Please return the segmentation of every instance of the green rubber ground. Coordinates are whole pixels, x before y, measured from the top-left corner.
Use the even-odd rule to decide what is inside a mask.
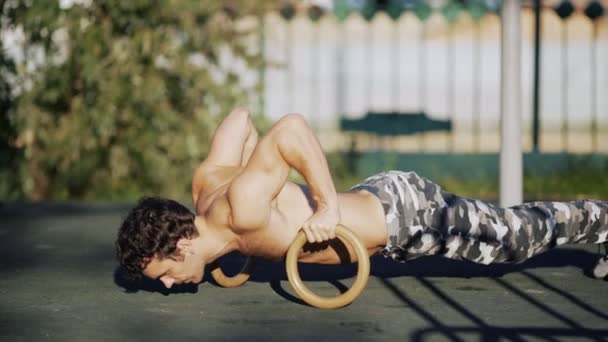
[[[294,298],[281,263],[260,262],[252,279],[241,288],[223,289],[206,281],[198,286],[183,286],[168,293],[155,281],[129,282],[124,279],[114,260],[113,244],[117,228],[129,205],[113,204],[5,204],[0,207],[0,341],[183,341],[270,340],[313,341],[335,339],[353,341],[385,340],[404,341],[473,341],[520,340],[531,341],[608,340],[608,281],[590,279],[583,272],[592,267],[598,257],[598,246],[571,246],[554,250],[532,259],[521,265],[497,265],[488,267],[434,257],[420,258],[404,265],[380,258],[372,257],[372,275],[367,288],[359,299],[346,308],[328,311],[308,307]],[[322,294],[331,295],[351,284],[354,267],[304,265],[301,272],[308,285]],[[222,262],[228,270],[238,266],[239,257],[229,257]]]

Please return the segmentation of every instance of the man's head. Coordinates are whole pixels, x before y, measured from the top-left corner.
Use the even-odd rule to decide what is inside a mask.
[[[197,283],[202,280],[205,264],[204,259],[200,252],[199,232],[195,224],[196,216],[187,208],[172,200],[148,197],[141,200],[130,212],[119,229],[116,244],[116,254],[119,262],[126,270],[130,277],[137,278],[143,274],[149,277],[162,280],[166,287],[171,287],[174,283],[191,282]]]

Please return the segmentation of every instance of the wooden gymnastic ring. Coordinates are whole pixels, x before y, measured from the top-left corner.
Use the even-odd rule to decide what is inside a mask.
[[[366,287],[370,272],[370,262],[368,252],[366,248],[355,233],[343,226],[339,225],[336,228],[336,236],[340,237],[353,246],[358,260],[358,270],[356,278],[351,288],[344,293],[334,297],[322,297],[315,294],[306,287],[300,277],[298,269],[298,258],[301,248],[307,241],[305,233],[300,231],[290,246],[286,256],[286,268],[289,281],[297,294],[307,303],[313,306],[324,309],[333,309],[342,307],[348,305],[357,298]]]
[[[216,283],[223,287],[228,288],[238,287],[245,283],[250,277],[251,272],[254,264],[253,258],[248,255],[244,265],[238,273],[234,276],[230,277],[225,275],[221,269],[219,262],[215,262],[212,269],[211,274]]]

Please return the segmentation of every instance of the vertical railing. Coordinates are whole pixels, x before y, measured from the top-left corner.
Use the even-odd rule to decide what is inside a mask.
[[[597,99],[598,83],[598,79],[596,71],[598,70],[597,57],[598,33],[599,25],[599,21],[604,14],[604,9],[599,2],[594,1],[594,2],[589,3],[584,12],[587,17],[592,21],[592,39],[590,49],[590,61],[591,77],[590,81],[591,95],[591,116],[592,151],[596,151],[598,147],[599,139],[598,123],[599,119],[599,113]],[[608,93],[608,89],[604,89],[606,93]],[[608,141],[603,143],[608,144]]]
[[[447,117],[450,121],[454,119],[455,101],[455,97],[454,93],[455,83],[454,68],[449,67],[455,58],[454,33],[455,28],[454,27],[462,10],[462,7],[459,2],[451,1],[442,8],[442,13],[446,19],[448,24],[448,28],[447,30],[448,36],[446,66],[446,99],[446,111],[448,115]],[[450,137],[448,149],[449,152],[454,152],[455,144],[456,144],[455,135],[452,133]]]
[[[285,61],[284,65],[287,70],[286,81],[287,96],[285,97],[286,101],[286,112],[294,112],[294,82],[295,74],[294,67],[292,62],[293,58],[292,54],[293,32],[293,20],[296,13],[296,9],[294,4],[290,2],[286,2],[280,9],[279,12],[285,23],[285,38],[284,49]]]
[[[562,105],[561,119],[562,125],[561,131],[562,137],[562,151],[568,151],[569,139],[568,131],[569,125],[569,75],[568,42],[568,20],[574,12],[574,5],[569,1],[562,1],[555,9],[556,12],[562,20],[561,29],[561,47],[562,85],[560,98],[562,99],[561,105]]]
[[[419,54],[419,71],[418,75],[419,93],[419,102],[421,111],[425,111],[428,105],[427,82],[426,74],[428,73],[427,52],[427,35],[428,25],[427,27],[428,20],[432,13],[433,9],[428,3],[419,1],[414,9],[414,12],[421,23],[421,27],[418,38]],[[427,141],[421,133],[418,144],[420,152],[426,150]]]
[[[319,116],[321,111],[320,102],[319,89],[316,85],[320,84],[320,51],[321,47],[320,40],[320,28],[318,23],[324,13],[320,7],[316,6],[311,6],[308,10],[308,18],[315,24],[313,28],[310,60],[311,62],[311,69],[313,72],[311,86],[311,93],[310,100],[312,104],[311,121],[313,128],[318,129]]]
[[[265,91],[275,91],[266,101],[283,101],[283,110],[295,111],[294,105],[309,102],[311,121],[315,126],[324,119],[320,113],[334,112],[338,115],[360,116],[378,106],[378,91],[390,94],[380,110],[407,113],[425,112],[432,118],[451,120],[454,129],[446,138],[445,151],[495,152],[498,148],[498,69],[499,54],[489,42],[499,40],[499,35],[492,37],[484,30],[496,28],[497,21],[487,20],[489,16],[499,15],[500,0],[453,0],[435,1],[413,0],[334,0],[333,9],[314,6],[303,9],[288,1],[277,11],[284,25],[266,29],[266,40],[276,39],[276,31],[284,30],[283,51],[265,51],[268,58],[283,55],[284,87],[271,86],[273,81],[262,75]],[[587,152],[608,152],[608,142],[602,142],[608,110],[600,95],[608,92],[602,85],[608,83],[608,75],[598,74],[599,67],[604,64],[599,54],[608,50],[605,31],[607,27],[605,10],[600,1],[578,2],[579,8],[570,0],[559,1],[552,9],[554,2],[536,0],[526,3],[524,25],[532,24],[533,37],[524,37],[522,53],[531,53],[534,66],[525,68],[533,72],[530,85],[525,87],[524,98],[531,99],[530,108],[523,108],[525,115],[531,114],[529,133],[532,151],[551,150],[542,136],[554,137],[558,150],[570,153],[580,138],[580,126],[584,124],[591,142]],[[334,104],[328,104],[320,85],[328,80],[320,71],[333,69]],[[587,18],[590,25],[589,50],[583,53],[572,45],[587,41],[580,34],[581,18]],[[294,24],[294,19],[304,15],[309,19],[312,33],[306,41]],[[423,133],[409,140],[408,146],[417,146],[419,151],[428,151],[431,140]],[[574,90],[580,89],[581,66],[588,66],[589,73],[586,94],[575,96]],[[305,52],[309,72],[304,72],[301,65],[294,66],[294,57],[301,61],[304,42],[311,51]],[[446,55],[446,71],[437,78],[437,53]],[[543,31],[541,19],[550,16],[559,17],[559,24]],[[352,73],[354,58],[362,59],[363,76]],[[392,72],[383,78],[379,75],[381,63],[391,63]],[[335,36],[325,34],[321,28],[321,21],[335,29]],[[353,34],[352,25],[365,25],[364,34]],[[331,49],[335,57],[331,62],[320,57]],[[433,39],[446,42],[442,51],[437,49],[438,44],[428,44]],[[374,24],[388,19],[391,25],[388,30]],[[466,65],[454,65],[466,55],[470,56]],[[554,41],[549,38],[553,31],[557,31],[560,41]],[[436,15],[440,15],[446,23],[438,26]],[[484,68],[489,62],[497,66],[492,70]],[[357,113],[351,113],[355,103],[359,103]],[[444,103],[445,112],[437,107],[436,103]],[[589,114],[581,108],[589,104]],[[553,74],[557,71],[560,77],[558,82]],[[264,41],[263,46],[277,46]],[[300,77],[306,77],[307,82],[301,82]],[[261,100],[260,106],[270,105]],[[303,91],[303,83],[310,88]],[[557,131],[550,128],[557,123]],[[406,48],[404,41],[410,42]]]
[[[258,68],[258,90],[260,95],[258,100],[258,104],[257,113],[260,115],[265,115],[265,111],[266,103],[265,105],[266,85],[266,28],[265,17],[261,12],[257,17],[258,23],[258,41],[259,53],[262,60]]]
[[[534,31],[534,63],[533,108],[533,125],[532,129],[533,133],[532,150],[535,152],[539,152],[539,142],[540,120],[540,115],[539,111],[540,107],[540,57],[541,51],[540,47],[541,27],[541,0],[534,0],[534,16],[535,20]]]

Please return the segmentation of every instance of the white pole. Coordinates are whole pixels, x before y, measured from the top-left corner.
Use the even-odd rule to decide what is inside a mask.
[[[501,61],[501,142],[500,165],[500,205],[506,207],[521,203],[523,198],[523,166],[521,140],[521,74],[520,61],[521,55],[520,51],[521,45],[521,5],[520,0],[504,0],[502,4]]]

